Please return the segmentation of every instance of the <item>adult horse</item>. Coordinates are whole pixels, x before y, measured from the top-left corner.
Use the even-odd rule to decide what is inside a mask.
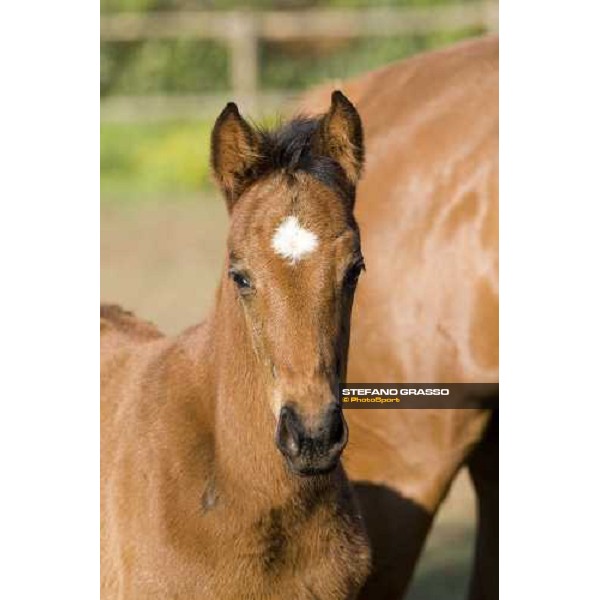
[[[356,105],[363,119],[367,152],[365,175],[358,188],[357,219],[361,227],[367,274],[357,294],[352,329],[348,381],[361,382],[498,382],[498,39],[485,38],[426,54],[377,70],[339,86]],[[435,514],[458,470],[467,464],[478,496],[478,529],[475,562],[470,594],[472,599],[498,598],[498,491],[497,414],[489,410],[346,410],[351,436],[344,463],[352,479],[361,483],[357,488],[374,550],[374,572],[365,591],[365,597],[381,600],[399,598],[405,590]],[[325,86],[307,95],[300,105],[303,112],[321,111],[329,91]]]
[[[101,533],[102,599],[106,599],[300,600],[345,600],[355,597],[369,573],[370,551],[363,524],[339,458],[347,439],[347,428],[335,394],[337,382],[345,377],[351,308],[356,284],[363,265],[359,234],[353,214],[355,190],[363,162],[362,131],[358,113],[341,93],[335,92],[328,112],[320,118],[292,121],[276,131],[257,131],[242,118],[234,104],[228,104],[214,126],[212,141],[212,168],[225,196],[230,216],[226,263],[213,311],[204,323],[172,339],[115,306],[101,307],[102,381],[102,522]]]

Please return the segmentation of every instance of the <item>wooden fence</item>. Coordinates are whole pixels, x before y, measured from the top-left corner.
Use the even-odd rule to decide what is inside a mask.
[[[256,112],[259,106],[264,113],[289,98],[290,93],[285,91],[260,92],[259,87],[259,40],[278,42],[318,39],[348,39],[364,37],[385,37],[476,28],[491,32],[498,31],[498,5],[496,1],[486,0],[482,2],[424,8],[378,8],[265,12],[243,11],[213,12],[200,11],[110,15],[101,18],[101,39],[102,43],[167,39],[211,39],[227,44],[230,55],[229,64],[231,95],[249,111]],[[107,97],[102,103],[102,118],[108,120],[157,119],[178,116],[201,116],[207,113],[214,113],[215,108],[223,104],[224,95],[209,95],[194,96]]]

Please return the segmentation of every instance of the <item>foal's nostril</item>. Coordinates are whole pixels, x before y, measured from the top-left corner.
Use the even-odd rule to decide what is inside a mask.
[[[301,446],[301,433],[300,429],[301,425],[297,413],[291,408],[286,406],[281,409],[276,435],[276,442],[279,449],[288,456],[295,457],[300,454]]]
[[[342,414],[341,409],[337,408],[332,411],[330,419],[331,419],[329,429],[329,440],[331,445],[336,445],[345,444],[347,440],[347,429]]]

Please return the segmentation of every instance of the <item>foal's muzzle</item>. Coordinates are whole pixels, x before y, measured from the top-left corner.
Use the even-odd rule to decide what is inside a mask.
[[[320,416],[313,425],[309,425],[292,405],[285,405],[281,408],[276,434],[276,445],[286,458],[289,465],[293,471],[301,475],[315,475],[329,472],[337,465],[341,454],[348,440],[348,430],[340,406],[336,403],[332,403]]]

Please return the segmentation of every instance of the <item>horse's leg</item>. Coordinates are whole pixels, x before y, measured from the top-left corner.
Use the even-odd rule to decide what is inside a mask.
[[[498,412],[496,411],[484,438],[469,459],[468,466],[478,499],[478,526],[474,565],[469,595],[469,600],[497,600],[499,596],[499,517],[498,494]]]

